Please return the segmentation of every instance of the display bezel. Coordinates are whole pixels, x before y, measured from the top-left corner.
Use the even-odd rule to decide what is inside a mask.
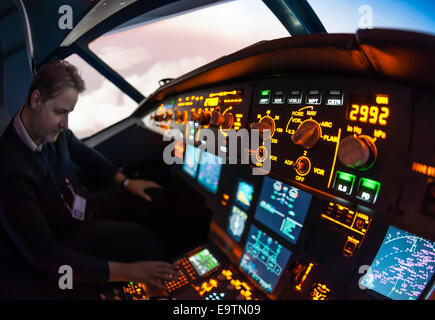
[[[372,258],[369,266],[371,267],[375,261],[376,257],[377,257],[378,253],[382,246],[390,228],[393,227],[400,230],[400,231],[405,232],[412,233],[403,229],[391,224],[386,227],[385,232],[380,240],[380,242]],[[407,300],[403,300],[393,299],[369,287],[365,287],[364,291],[368,294],[378,299],[384,300],[399,301],[409,301]],[[421,291],[420,295],[415,300],[424,300],[426,296],[431,289],[434,284],[435,278],[435,272],[434,272],[428,282],[425,288]],[[363,279],[367,273],[366,273],[358,279],[358,284],[361,285]],[[418,235],[412,234],[414,235],[418,237]]]

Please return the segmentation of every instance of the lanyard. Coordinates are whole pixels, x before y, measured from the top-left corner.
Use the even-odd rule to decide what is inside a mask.
[[[42,151],[41,153],[42,157],[49,173],[52,180],[54,184],[57,191],[66,207],[72,212],[72,208],[68,204],[66,201],[64,196],[60,189],[53,172],[50,166],[46,157]],[[65,180],[67,186],[70,190],[72,193],[73,197],[75,197],[75,194],[68,179],[66,177]]]

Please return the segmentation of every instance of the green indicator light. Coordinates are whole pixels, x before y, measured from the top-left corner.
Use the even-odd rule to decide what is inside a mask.
[[[354,175],[339,171],[337,171],[338,175],[339,175],[339,179],[342,180],[350,182],[354,181],[355,177]]]
[[[362,181],[361,182],[363,187],[365,187],[374,191],[378,190],[380,186],[380,183],[376,181],[364,178],[361,178]]]
[[[172,99],[171,104],[174,104],[175,102],[175,100],[173,100]]]
[[[262,90],[260,94],[263,96],[267,96],[270,95],[271,91],[272,90]]]

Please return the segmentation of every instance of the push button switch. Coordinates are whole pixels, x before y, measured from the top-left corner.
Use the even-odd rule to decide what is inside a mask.
[[[370,203],[375,203],[377,198],[380,187],[380,183],[376,181],[364,178],[361,178],[358,185],[356,197],[357,198],[363,201]]]
[[[337,171],[335,177],[335,179],[333,187],[334,190],[350,195],[352,192],[353,187],[355,180],[355,176],[351,174],[345,172]]]

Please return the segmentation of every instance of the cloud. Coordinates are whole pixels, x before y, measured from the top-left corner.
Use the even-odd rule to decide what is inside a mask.
[[[137,103],[124,94],[120,90],[107,80],[104,80],[98,89],[91,91],[86,91],[80,96],[74,111],[69,116],[69,126],[78,138],[84,138],[101,130],[129,116],[137,107]]]
[[[118,72],[130,69],[135,66],[140,65],[151,58],[148,52],[142,47],[137,46],[133,47],[128,47],[113,45],[108,45],[99,49],[96,45],[93,51],[97,52],[99,57],[109,65],[115,67]]]
[[[75,109],[69,116],[69,126],[78,138],[84,138],[102,130],[115,123],[128,117],[137,107],[137,103],[122,92],[105,78],[95,90],[88,90],[81,94]],[[177,77],[202,65],[207,61],[203,56],[194,56],[196,57],[183,58],[173,61],[166,62],[160,61],[154,64],[147,72],[140,75],[132,75],[126,79],[139,90],[148,95],[158,88],[158,81],[163,78],[168,77]]]
[[[153,64],[145,73],[138,75],[137,74],[127,77],[126,80],[141,92],[148,95],[157,89],[159,80],[166,78],[176,78],[205,64],[208,61],[202,56],[195,56],[193,57],[186,57],[173,61],[159,61]]]

